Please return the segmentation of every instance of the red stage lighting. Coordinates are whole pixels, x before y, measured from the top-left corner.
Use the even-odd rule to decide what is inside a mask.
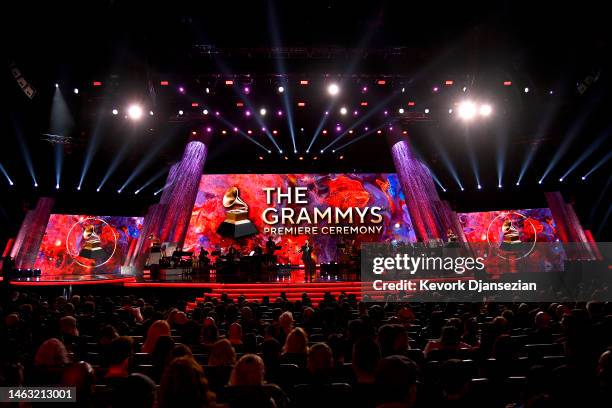
[[[233,85],[234,83],[234,81],[232,80],[226,80],[225,83],[227,85]]]
[[[236,105],[238,107],[243,107],[244,105],[244,103],[242,102],[237,102]]]
[[[102,82],[100,81],[93,81],[93,86],[102,86]]]
[[[409,101],[408,104],[408,106],[415,106],[415,102],[413,101]]]
[[[512,84],[512,82],[510,81],[504,81],[503,84],[505,86],[511,86]]]
[[[200,104],[196,102],[192,102],[191,105],[193,107],[198,107],[199,105]]]
[[[165,80],[161,80],[163,81],[160,81],[160,85],[163,86],[167,86],[169,85],[169,81]]]
[[[363,100],[360,104],[360,106],[368,106],[368,102],[364,101]]]
[[[300,80],[300,85],[308,85],[309,83],[309,81],[307,80]]]
[[[445,83],[445,85],[450,86],[454,84],[454,81],[452,80],[446,80]]]
[[[298,107],[304,107],[306,106],[305,102],[298,102]]]
[[[386,84],[386,80],[378,80],[377,83],[379,85],[384,85]]]

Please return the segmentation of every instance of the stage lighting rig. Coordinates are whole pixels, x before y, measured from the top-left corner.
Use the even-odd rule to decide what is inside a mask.
[[[140,120],[143,114],[143,110],[141,106],[136,104],[132,104],[127,108],[128,117],[133,120]]]

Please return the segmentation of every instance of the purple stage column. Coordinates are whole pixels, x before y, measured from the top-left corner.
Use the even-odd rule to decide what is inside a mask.
[[[163,242],[174,242],[182,245],[186,236],[202,173],[207,154],[207,147],[202,141],[192,141],[187,144],[182,159],[176,167],[174,179],[167,195],[167,209],[161,229],[160,234],[160,240]]]
[[[419,160],[414,155],[407,141],[401,140],[392,145],[391,150],[396,170],[404,195],[414,229],[418,240],[425,242],[444,238],[439,224],[439,218],[433,202],[440,200],[434,185],[429,169]]]
[[[557,228],[557,233],[562,242],[567,243],[573,243],[568,252],[568,259],[595,259],[595,255],[590,249],[586,236],[571,204],[566,204],[560,192],[546,192],[545,196]]]
[[[150,206],[144,220],[136,246],[131,258],[126,263],[126,265],[134,267],[138,270],[142,270],[144,266],[146,255],[151,244],[149,238],[152,234],[159,237],[159,232],[167,207],[165,204],[155,204]]]
[[[49,219],[55,200],[54,198],[45,197],[41,197],[38,201],[37,205],[34,209],[27,212],[16,239],[15,244],[11,252],[11,256],[15,259],[15,266],[19,269],[28,269],[33,268]]]

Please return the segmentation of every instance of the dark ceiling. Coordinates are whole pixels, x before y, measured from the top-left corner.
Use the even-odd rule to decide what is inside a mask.
[[[178,159],[192,131],[201,133],[211,126],[213,135],[205,173],[394,171],[386,138],[391,123],[397,131],[405,131],[447,191],[441,194],[460,211],[545,206],[542,191],[559,190],[576,205],[583,223],[604,239],[609,238],[610,164],[606,163],[584,182],[579,178],[610,151],[610,35],[610,24],[598,3],[580,2],[580,7],[554,2],[421,2],[399,1],[370,2],[342,1],[156,2],[92,1],[84,2],[21,2],[3,6],[4,72],[1,83],[4,106],[0,162],[15,182],[12,188],[0,174],[0,242],[15,233],[25,209],[40,195],[57,195],[56,212],[84,211],[99,214],[142,214],[158,198],[152,194],[164,185],[166,166]],[[61,189],[56,191],[56,147],[41,135],[52,131],[50,120],[56,82],[59,86],[75,124],[63,127],[70,143],[62,146]],[[495,108],[493,117],[466,127],[447,111],[465,97],[489,101]],[[370,129],[385,126],[382,135],[372,134],[338,151],[319,152],[336,136],[335,126],[356,130],[333,147],[339,147]],[[125,107],[135,100],[155,113],[134,124],[124,117]],[[283,98],[276,90],[280,83],[288,89],[298,153],[294,154]],[[25,96],[10,72],[13,63],[37,92],[32,99]],[[601,137],[598,147],[560,184],[557,179]],[[254,118],[262,105],[266,107],[265,129],[278,131],[274,138],[282,155]],[[426,122],[410,123],[397,110],[401,106],[411,115],[430,109]],[[332,106],[324,87],[335,80],[343,90]],[[305,152],[327,108],[331,112],[309,154]],[[514,185],[528,154],[537,148],[519,188]],[[93,158],[80,191],[76,191],[88,150]],[[263,149],[243,136],[232,134],[232,125],[249,131]],[[29,154],[39,187],[34,189],[24,152]],[[558,160],[541,186],[537,182],[557,153]],[[238,102],[252,104],[253,117],[247,118]],[[122,194],[115,193],[136,170],[140,170]],[[100,194],[94,191],[109,170],[113,169]],[[497,189],[499,169],[503,169],[503,189]],[[455,169],[465,191],[461,191],[450,169]],[[153,182],[135,196],[134,191],[152,178]],[[337,113],[342,105],[350,108],[347,117]],[[477,191],[476,172],[484,189]],[[252,92],[245,96],[241,91],[247,84]],[[116,117],[110,113],[115,107],[121,111]],[[224,85],[231,78],[235,86]],[[298,83],[307,78],[307,87]]]

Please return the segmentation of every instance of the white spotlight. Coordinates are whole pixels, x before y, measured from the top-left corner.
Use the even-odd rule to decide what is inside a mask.
[[[115,115],[119,114],[118,113],[118,108],[117,110],[116,108],[112,110],[112,114]]]
[[[348,111],[346,107],[342,107],[340,110],[340,112],[342,115],[346,115]]]
[[[179,116],[181,116],[185,113],[184,112],[183,110],[179,110],[178,113]]]
[[[56,184],[55,188],[56,186],[56,189],[59,189],[60,188],[59,184]]]
[[[58,88],[59,88],[59,83],[55,83],[55,87]]]
[[[584,181],[586,178],[585,176],[582,176],[581,179],[582,180]]]
[[[524,90],[525,93],[528,93],[529,92],[529,88],[527,87],[525,87]]]
[[[333,83],[328,86],[328,93],[333,96],[338,94],[339,92],[339,87],[337,84]]]
[[[285,90],[283,86],[279,86],[278,88],[278,92],[281,93],[283,93]]]
[[[268,111],[264,108],[261,108],[260,111],[259,110],[261,116],[265,116],[267,112]]]
[[[427,107],[424,111],[425,114],[429,114],[430,111]]]
[[[128,111],[128,115],[130,119],[137,120],[141,118],[143,113],[142,109],[143,108],[138,105],[133,105],[129,106]]]
[[[154,113],[151,109],[149,112],[150,116],[153,116],[154,114]]]
[[[74,88],[73,92],[75,93],[73,94],[78,94],[79,93],[79,89],[78,88]]]
[[[481,104],[479,111],[480,115],[485,117],[490,115],[492,112],[492,108],[491,106],[487,104],[483,104],[482,106]]]
[[[209,113],[210,112],[206,109],[204,109],[203,112],[204,115],[208,115]]]
[[[459,117],[465,120],[472,120],[476,113],[476,107],[474,103],[470,101],[465,101],[461,103],[460,104],[458,110]]]
[[[559,182],[563,182],[564,179],[563,178],[559,178]]]
[[[404,108],[399,108],[398,110],[399,114],[403,114],[405,112]]]

